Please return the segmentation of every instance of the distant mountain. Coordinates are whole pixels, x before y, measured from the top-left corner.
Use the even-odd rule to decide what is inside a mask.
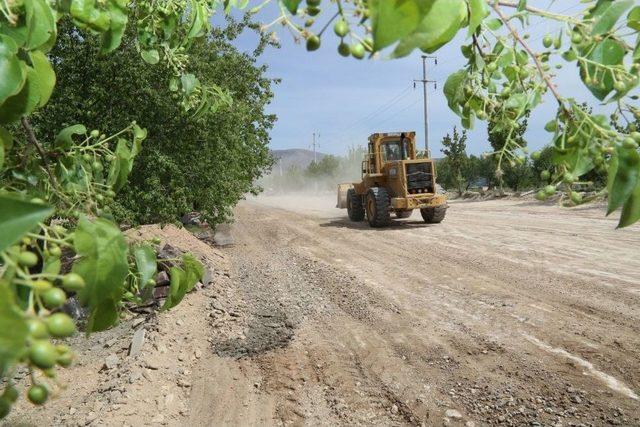
[[[301,169],[305,169],[314,159],[314,154],[312,150],[302,149],[286,149],[284,150],[272,150],[271,153],[277,160],[272,170],[277,172],[281,167],[283,172],[295,165]],[[316,154],[318,162],[327,154],[319,153]]]

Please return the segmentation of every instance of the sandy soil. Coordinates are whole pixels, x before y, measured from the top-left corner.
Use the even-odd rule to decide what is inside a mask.
[[[344,211],[334,209],[334,197],[264,197],[243,202],[237,209],[237,220],[230,230],[236,245],[209,251],[202,242],[183,239],[182,245],[215,264],[212,285],[186,298],[174,311],[147,319],[148,339],[138,357],[127,357],[133,318],[111,332],[93,336],[81,355],[82,364],[66,372],[64,379],[81,378],[43,410],[20,404],[10,421],[15,424],[136,426],[141,425],[203,426],[246,425],[450,425],[454,426],[509,425],[640,425],[640,225],[616,232],[614,219],[605,219],[601,205],[569,210],[528,201],[453,202],[443,224],[424,225],[418,213],[385,229],[370,229],[366,224],[349,222]],[[104,369],[104,358],[115,353],[122,362],[114,369]]]
[[[237,208],[236,246],[228,251],[246,312],[245,339],[213,344],[221,356],[240,357],[231,366],[243,373],[220,389],[201,394],[208,404],[190,420],[195,424],[284,424],[333,425],[376,424],[479,425],[492,424],[569,425],[640,424],[640,335],[638,327],[640,319],[640,227],[616,232],[614,219],[605,219],[600,206],[569,210],[536,202],[502,201],[452,204],[444,223],[426,226],[417,214],[386,229],[371,229],[364,223],[349,223],[344,212],[333,208],[333,197],[271,197],[248,201]],[[253,384],[258,393],[246,394]],[[231,395],[225,387],[238,386]]]

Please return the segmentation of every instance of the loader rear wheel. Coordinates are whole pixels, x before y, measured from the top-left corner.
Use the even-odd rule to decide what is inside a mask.
[[[373,187],[368,191],[366,199],[366,212],[368,221],[371,227],[383,227],[389,225],[390,221],[390,198],[386,189],[379,187]]]
[[[365,216],[365,210],[362,201],[362,197],[356,193],[354,189],[349,189],[347,193],[347,209],[348,215],[350,220],[358,222],[364,220]]]
[[[445,204],[440,206],[425,208],[421,209],[421,214],[423,218],[426,223],[439,223],[443,221],[445,217],[448,206]]]
[[[412,215],[413,211],[414,210],[406,210],[402,211],[400,210],[396,210],[395,213],[397,218],[401,219],[405,219],[408,218]]]

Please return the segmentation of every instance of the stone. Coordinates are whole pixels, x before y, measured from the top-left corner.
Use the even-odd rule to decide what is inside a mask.
[[[145,340],[146,330],[143,328],[136,330],[132,338],[131,344],[129,350],[129,357],[133,357],[137,356],[140,352],[144,344]]]
[[[107,357],[106,358],[103,367],[104,368],[108,369],[108,370],[116,368],[119,364],[120,362],[119,358],[116,354],[112,354]]]
[[[183,215],[181,219],[182,224],[186,225],[190,225],[201,226],[202,222],[200,218],[200,214],[197,212],[190,212],[188,213]]]
[[[399,411],[398,405],[394,404],[392,405],[390,410],[392,414],[397,414]]]
[[[231,234],[231,228],[230,224],[220,224],[216,227],[213,240],[215,245],[221,247],[230,246],[235,244],[235,240]]]
[[[170,284],[170,279],[168,274],[166,271],[162,271],[157,274],[155,278],[156,284],[156,286],[166,286]]]
[[[458,411],[454,409],[449,409],[445,411],[445,415],[447,418],[456,419],[460,419],[462,418],[462,414]]]

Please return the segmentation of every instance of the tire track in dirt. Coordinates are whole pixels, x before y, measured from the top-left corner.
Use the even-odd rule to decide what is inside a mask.
[[[523,422],[640,423],[637,401],[609,387],[596,375],[587,375],[578,360],[586,360],[598,371],[615,378],[635,393],[640,387],[637,359],[640,343],[635,326],[639,319],[638,296],[628,291],[635,279],[637,263],[624,256],[610,262],[626,265],[625,270],[608,276],[610,283],[602,284],[603,271],[590,278],[564,273],[588,262],[594,246],[580,245],[585,239],[615,245],[608,240],[610,223],[594,222],[591,210],[574,222],[578,232],[589,229],[573,243],[553,241],[556,228],[573,217],[527,206],[509,216],[523,215],[517,228],[492,222],[499,212],[480,213],[461,209],[460,219],[436,229],[413,221],[381,231],[318,214],[306,215],[249,203],[238,208],[237,245],[231,256],[254,276],[244,293],[247,298],[259,287],[274,297],[293,325],[293,339],[277,350],[253,358],[266,377],[282,375],[287,381],[274,383],[270,391],[281,404],[281,422],[323,424],[417,423],[438,424],[447,408],[458,408],[466,420],[517,425]],[[637,234],[626,234],[618,243],[615,255],[640,242]],[[567,269],[549,268],[558,252]],[[279,366],[298,360],[293,372],[279,372]],[[559,348],[577,359],[562,357],[548,348]],[[528,226],[535,211],[535,227]],[[297,395],[287,400],[287,391]]]

